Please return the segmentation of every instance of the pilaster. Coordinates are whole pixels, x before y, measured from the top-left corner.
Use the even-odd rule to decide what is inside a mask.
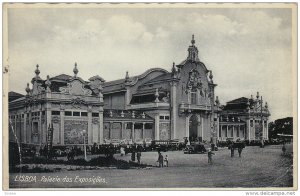
[[[103,108],[102,106],[99,110],[99,133],[98,135],[99,139],[98,143],[99,141],[99,144],[103,144],[103,128],[104,124],[103,119]]]
[[[156,114],[155,117],[155,140],[159,140],[159,114]]]
[[[60,105],[60,144],[63,145],[64,145],[64,125],[65,117],[64,110],[65,112],[65,107],[64,105]]]
[[[92,144],[93,142],[93,137],[92,122],[92,106],[88,106],[88,129],[87,127],[88,131],[87,129],[88,135],[88,144]]]

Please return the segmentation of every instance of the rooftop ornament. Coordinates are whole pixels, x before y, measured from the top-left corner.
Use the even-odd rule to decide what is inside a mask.
[[[194,34],[193,33],[192,38],[191,43],[193,47],[195,43]]]
[[[79,72],[77,68],[77,63],[75,61],[75,66],[73,70],[74,76],[75,77],[77,77],[78,72]]]
[[[36,70],[35,71],[36,77],[39,77],[40,72],[38,63],[36,66]]]
[[[216,98],[215,102],[218,107],[220,106],[220,102],[218,96],[216,96]]]
[[[128,83],[129,81],[129,74],[127,70],[126,72],[125,79],[125,83]]]
[[[47,86],[46,90],[48,91],[46,92],[51,92],[50,89],[50,87],[51,83],[49,75],[47,75],[47,79],[45,83],[46,87]]]
[[[27,86],[25,90],[28,96],[30,93],[29,82],[28,84],[27,82]]]
[[[210,73],[209,77],[211,82],[212,84],[213,82],[213,75],[211,70],[209,71]]]

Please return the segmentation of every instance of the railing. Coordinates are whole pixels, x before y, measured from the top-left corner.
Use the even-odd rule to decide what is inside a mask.
[[[128,109],[137,109],[146,108],[150,108],[165,107],[170,107],[170,104],[165,102],[159,102],[157,103],[147,103],[137,104],[133,104],[129,105]]]

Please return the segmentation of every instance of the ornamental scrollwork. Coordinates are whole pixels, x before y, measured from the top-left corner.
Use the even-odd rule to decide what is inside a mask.
[[[196,91],[197,89],[202,90],[202,84],[200,75],[198,71],[194,69],[192,69],[189,73],[189,78],[187,83],[187,87],[185,88],[192,90],[192,91]]]
[[[97,118],[93,118],[92,121],[93,124],[99,124],[99,119]]]
[[[92,91],[89,89],[84,88],[84,84],[79,80],[73,80],[73,81],[67,84],[68,85],[64,87],[60,87],[59,90],[61,93],[66,94],[74,95],[89,96],[92,94]]]
[[[52,116],[52,122],[55,123],[59,123],[60,121],[60,117],[56,116]]]
[[[71,103],[74,108],[81,108],[81,104],[82,105],[86,104],[85,100],[82,99],[78,97],[73,98],[71,99]]]

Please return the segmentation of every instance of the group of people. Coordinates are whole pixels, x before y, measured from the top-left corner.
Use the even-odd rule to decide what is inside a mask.
[[[142,148],[139,146],[133,146],[131,150],[132,151],[131,154],[131,161],[134,162],[136,161],[137,158],[137,163],[140,164],[141,164]],[[126,148],[122,146],[120,148],[120,152],[121,156],[123,156],[127,154],[128,152],[129,147],[126,147]]]
[[[214,154],[210,148],[207,153],[208,157],[208,164],[212,164],[213,163],[212,160],[212,156],[216,154],[215,153]],[[233,145],[229,146],[231,153],[231,157],[234,157],[234,153],[235,149]],[[243,148],[243,146],[242,148],[241,146],[237,148],[238,150],[239,157],[241,157],[242,152]]]
[[[158,152],[158,157],[157,164],[158,162],[158,167],[168,167],[168,157],[166,154],[165,159],[163,156],[161,152],[159,150]]]
[[[231,155],[231,157],[234,157],[234,153],[235,149],[232,144],[230,147]],[[243,148],[242,147],[238,147],[238,152],[240,158],[242,153]]]
[[[131,156],[131,161],[134,162],[135,162],[135,156],[137,159],[137,163],[140,164],[141,162],[141,154],[142,156],[141,151],[137,151],[137,152],[133,150]]]

